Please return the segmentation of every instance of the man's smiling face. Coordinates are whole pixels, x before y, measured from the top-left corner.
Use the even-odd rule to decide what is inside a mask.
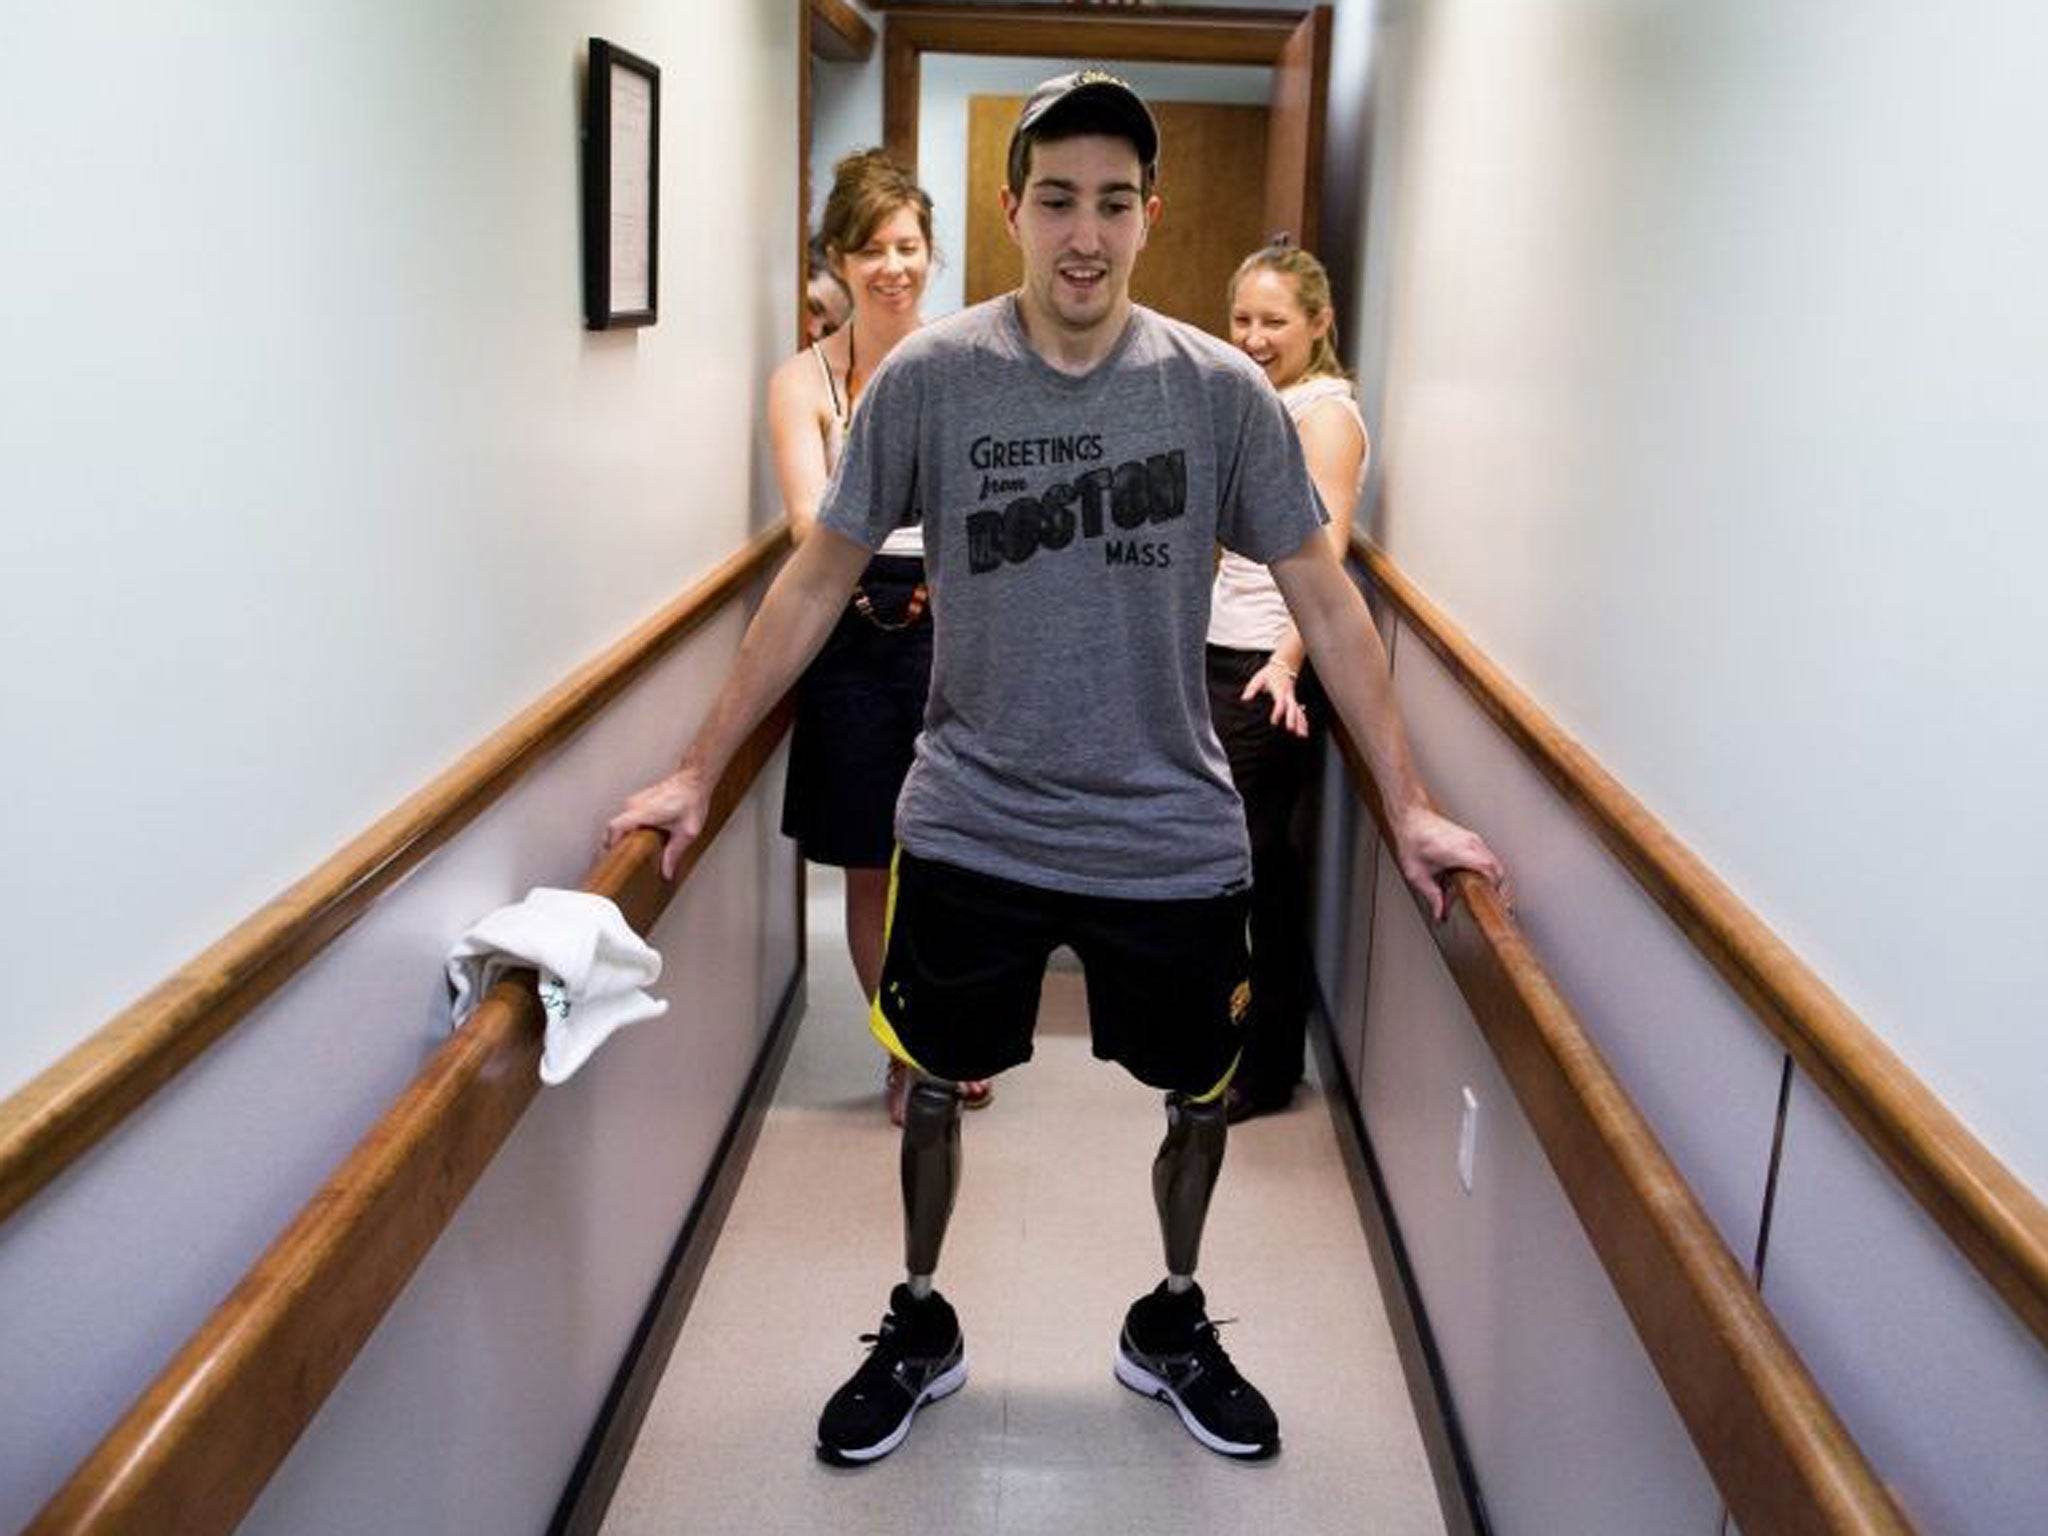
[[[1158,199],[1145,197],[1137,150],[1127,139],[1102,135],[1086,135],[1035,144],[1021,197],[1004,190],[1001,198],[1009,228],[1023,255],[1025,298],[1043,319],[1073,337],[1121,327],[1128,311],[1130,274],[1159,208]]]

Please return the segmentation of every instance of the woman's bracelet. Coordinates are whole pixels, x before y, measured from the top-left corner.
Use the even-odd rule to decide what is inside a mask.
[[[1291,680],[1298,680],[1299,673],[1276,659],[1270,656],[1266,666],[1280,671]]]

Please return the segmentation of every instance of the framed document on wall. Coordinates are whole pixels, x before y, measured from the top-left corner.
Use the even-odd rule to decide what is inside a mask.
[[[585,108],[583,197],[585,318],[588,329],[609,330],[654,324],[657,315],[659,68],[600,38],[589,39],[588,83]]]

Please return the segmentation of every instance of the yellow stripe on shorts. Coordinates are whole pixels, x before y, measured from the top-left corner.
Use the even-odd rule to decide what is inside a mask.
[[[931,1075],[905,1048],[883,1007],[883,988],[878,987],[877,994],[870,1004],[869,1030],[890,1055],[926,1076]],[[900,846],[892,852],[889,884],[885,907],[884,938],[884,954],[886,958],[889,939],[892,932],[897,901],[900,857]]]
[[[1236,1027],[1241,1028],[1250,1006],[1251,990],[1249,979],[1239,982],[1233,992],[1228,1004],[1231,1022]],[[1214,1102],[1226,1092],[1241,1062],[1242,1052],[1240,1047],[1220,1081],[1206,1092],[1193,1098],[1191,1102],[1202,1104]],[[1250,944],[1249,925],[1247,921],[1246,935],[1247,951]]]
[[[1241,1050],[1234,1055],[1231,1063],[1221,1079],[1209,1090],[1200,1095],[1192,1097],[1189,1102],[1203,1104],[1214,1102],[1226,1092],[1238,1068],[1242,1054]]]

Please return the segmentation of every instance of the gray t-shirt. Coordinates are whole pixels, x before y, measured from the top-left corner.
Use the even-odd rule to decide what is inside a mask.
[[[1243,814],[1207,710],[1203,660],[1215,544],[1265,563],[1300,548],[1325,519],[1288,417],[1261,372],[1242,354],[1200,331],[1139,307],[1110,354],[1084,377],[1057,372],[1031,348],[1011,295],[927,325],[898,345],[870,382],[818,516],[826,526],[873,549],[899,524],[922,516],[936,638],[924,731],[897,808],[897,841],[914,854],[1047,889],[1120,897],[1208,897],[1245,886],[1250,870]]]

